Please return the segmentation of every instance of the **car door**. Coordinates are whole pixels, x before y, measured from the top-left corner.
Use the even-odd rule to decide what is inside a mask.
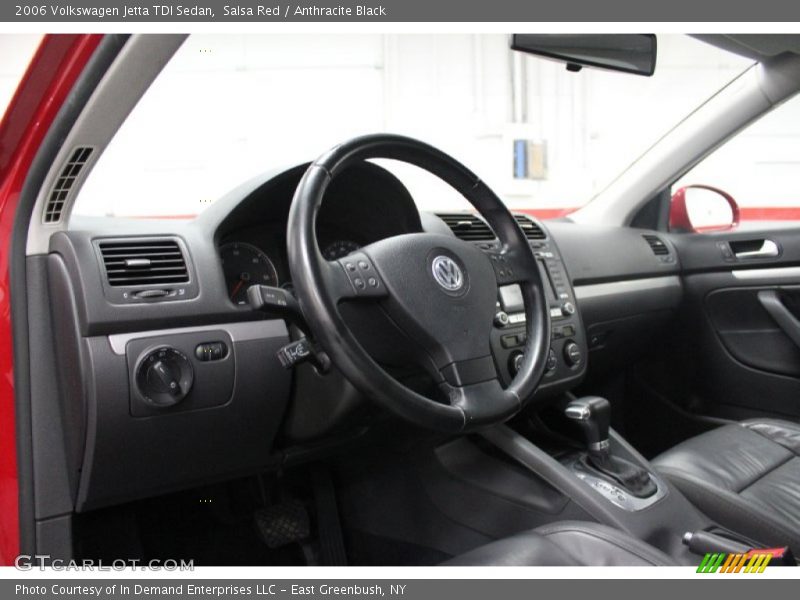
[[[672,187],[674,191],[688,184],[706,184],[725,191],[738,201],[740,223],[732,229],[674,234],[670,236],[678,248],[684,279],[685,300],[679,330],[680,341],[673,359],[685,378],[686,395],[691,411],[724,418],[774,417],[800,420],[800,98],[795,97],[740,133],[693,168]]]
[[[737,419],[763,416],[800,419],[800,265],[800,228],[791,227],[783,229],[758,229],[726,233],[682,236],[678,243],[684,274],[685,299],[681,325],[682,355],[677,361],[684,366],[694,411],[714,416]]]

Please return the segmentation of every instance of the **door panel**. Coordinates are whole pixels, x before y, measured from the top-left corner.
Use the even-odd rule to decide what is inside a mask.
[[[800,287],[769,287],[731,288],[716,290],[708,294],[705,301],[705,309],[716,333],[727,351],[742,364],[768,373],[785,375],[800,378],[800,348],[787,331],[773,317],[764,302],[773,301],[786,312],[787,318],[795,320],[794,333],[800,337],[800,324],[789,306],[796,307],[800,298]]]
[[[800,420],[800,270],[797,266],[800,258],[800,229],[753,230],[713,234],[676,235],[672,238],[678,250],[684,274],[685,301],[682,312],[679,351],[684,353],[679,362],[687,396],[695,398],[693,410],[707,415],[737,419],[763,416]],[[778,256],[754,258],[725,251],[741,240],[773,240],[781,250]]]

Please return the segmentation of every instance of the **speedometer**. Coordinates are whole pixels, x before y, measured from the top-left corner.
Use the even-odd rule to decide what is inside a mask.
[[[352,241],[344,240],[336,241],[326,246],[322,253],[325,259],[331,261],[337,260],[344,257],[361,248],[360,245]]]
[[[220,249],[220,256],[223,266],[227,291],[232,302],[241,305],[247,305],[247,290],[250,285],[258,284],[273,286],[278,286],[278,276],[275,266],[268,256],[258,248],[250,244],[238,242],[224,244]]]

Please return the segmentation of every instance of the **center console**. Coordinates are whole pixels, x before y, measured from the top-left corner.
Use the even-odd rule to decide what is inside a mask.
[[[683,564],[696,564],[705,552],[741,551],[758,546],[757,542],[720,527],[694,507],[668,480],[657,474],[648,461],[610,427],[610,406],[607,400],[597,397],[571,398],[564,407],[561,425],[556,432],[540,421],[524,433],[503,425],[484,430],[481,434],[494,448],[528,471],[530,478],[544,481],[573,502],[593,520],[617,528],[665,552]],[[563,433],[570,424],[582,442],[577,442],[575,436]]]
[[[550,312],[551,324],[551,342],[546,369],[537,393],[538,397],[565,391],[575,385],[585,374],[588,350],[574,292],[565,265],[555,244],[550,240],[530,241],[538,264]],[[497,369],[503,383],[507,385],[515,375],[522,361],[524,344],[526,340],[524,307],[521,293],[518,284],[499,288],[497,307],[491,341]]]

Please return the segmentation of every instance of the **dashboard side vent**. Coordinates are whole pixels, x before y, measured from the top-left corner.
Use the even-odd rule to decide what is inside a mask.
[[[514,214],[515,219],[525,234],[528,240],[546,240],[546,235],[543,229],[534,221],[524,214]]]
[[[111,241],[102,241],[98,243],[109,285],[114,287],[187,283],[189,279],[186,261],[180,246],[174,239],[136,239],[130,240],[119,239]]]
[[[670,254],[670,249],[662,239],[657,236],[653,235],[643,235],[643,237],[650,247],[653,252],[655,256],[665,256]]]
[[[43,217],[44,223],[49,224],[60,223],[65,203],[74,184],[90,157],[93,151],[92,147],[76,147],[53,185],[48,196]]]
[[[490,241],[495,239],[495,235],[489,226],[481,219],[478,216],[466,213],[455,213],[453,214],[437,214],[437,216],[443,220],[458,238],[467,241]]]

